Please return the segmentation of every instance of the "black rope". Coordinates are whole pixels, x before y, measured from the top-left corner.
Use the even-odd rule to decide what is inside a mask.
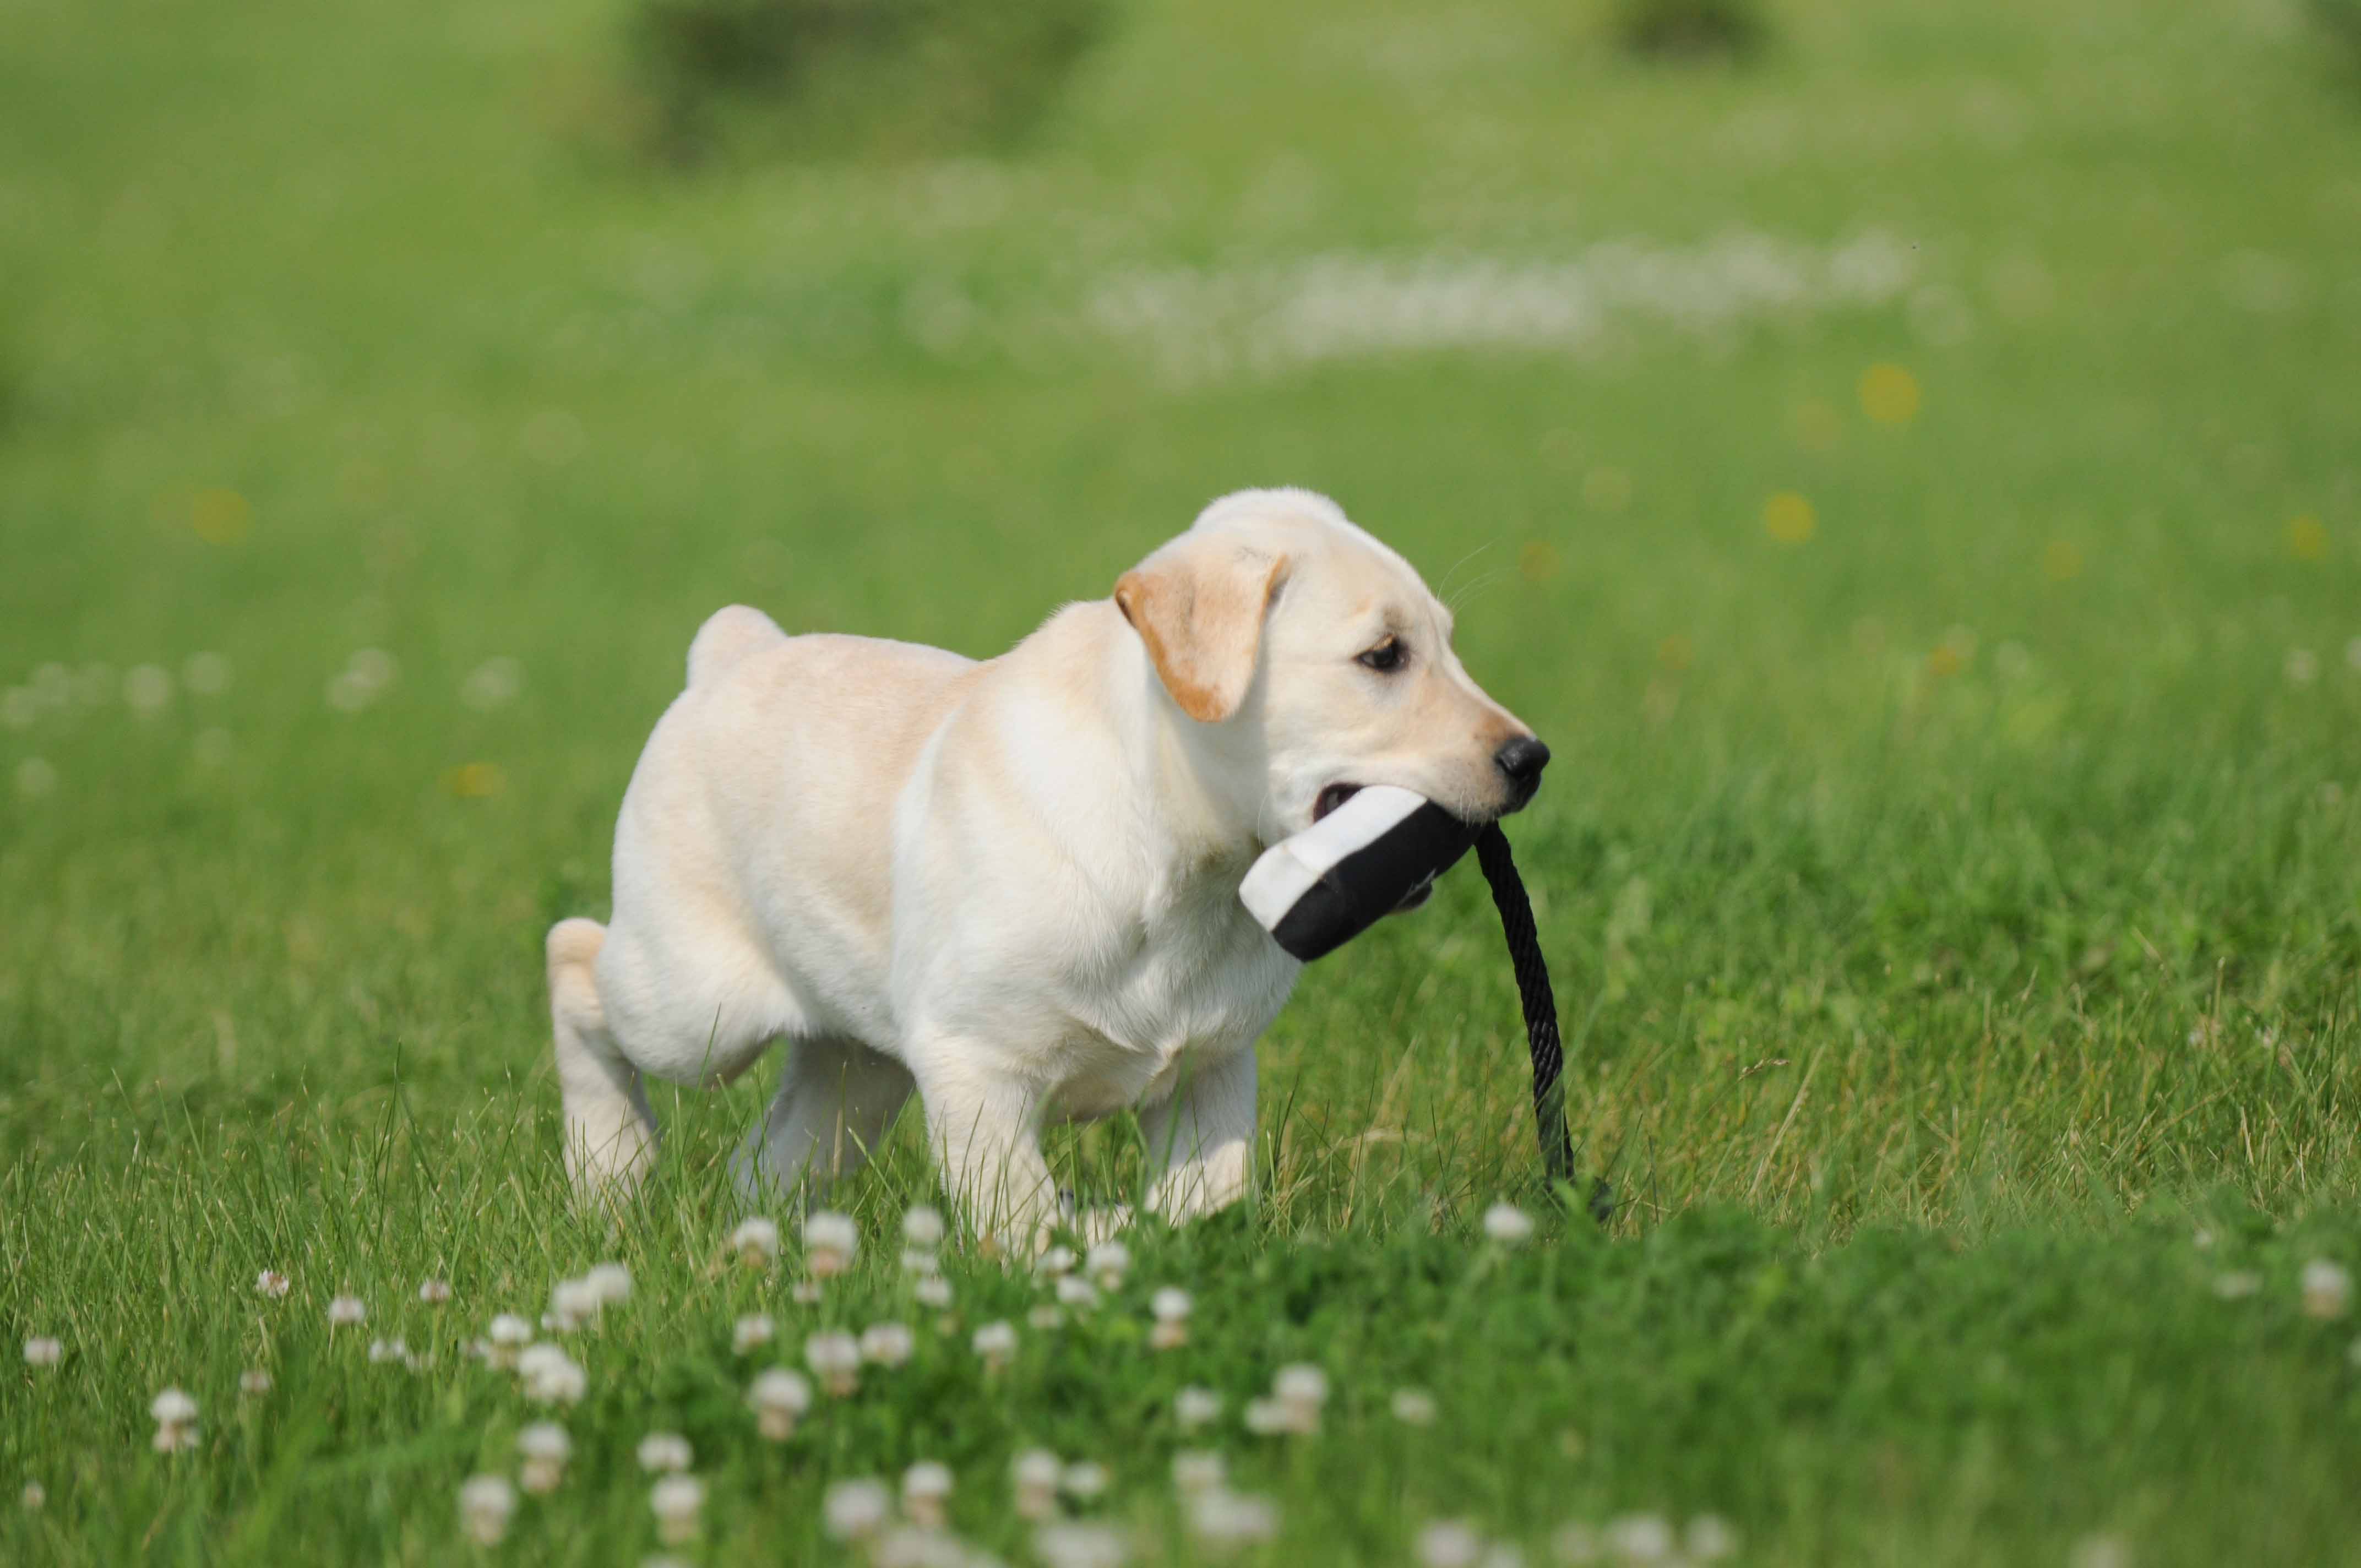
[[[1533,1101],[1540,1150],[1545,1169],[1553,1179],[1574,1181],[1574,1147],[1565,1113],[1563,1074],[1564,1054],[1552,987],[1531,906],[1504,834],[1496,821],[1486,825],[1476,839],[1476,852],[1504,927],[1526,1026],[1533,1072]],[[1594,1219],[1604,1224],[1613,1214],[1612,1189],[1602,1178],[1592,1181],[1587,1203]]]

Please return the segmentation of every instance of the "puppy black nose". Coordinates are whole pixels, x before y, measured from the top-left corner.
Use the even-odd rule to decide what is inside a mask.
[[[1551,753],[1548,747],[1535,737],[1524,736],[1508,741],[1496,753],[1496,765],[1516,784],[1528,790],[1537,785],[1541,773],[1550,759]]]

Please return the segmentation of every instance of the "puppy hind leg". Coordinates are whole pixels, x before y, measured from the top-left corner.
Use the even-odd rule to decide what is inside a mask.
[[[898,1062],[853,1041],[816,1036],[789,1043],[777,1092],[764,1115],[731,1160],[737,1191],[750,1204],[798,1189],[821,1190],[859,1171],[885,1135],[914,1086],[910,1072]]]
[[[577,918],[559,922],[548,934],[546,948],[555,1063],[563,1096],[565,1152],[567,1172],[578,1194],[590,1195],[603,1190],[629,1191],[652,1160],[657,1130],[637,1070],[620,1053],[609,1031],[593,967],[606,938],[606,928],[595,921]]]

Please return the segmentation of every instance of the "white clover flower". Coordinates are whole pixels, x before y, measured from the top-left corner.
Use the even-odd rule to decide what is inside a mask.
[[[1211,1389],[1191,1386],[1181,1388],[1175,1396],[1174,1407],[1176,1421],[1183,1431],[1192,1430],[1211,1423],[1219,1419],[1223,1406],[1222,1397]]]
[[[373,1364],[380,1364],[408,1361],[409,1351],[405,1342],[398,1338],[372,1340],[368,1351],[368,1358]]]
[[[2351,1274],[2339,1264],[2328,1259],[2314,1259],[2304,1266],[2301,1277],[2301,1309],[2307,1316],[2325,1321],[2342,1318],[2350,1309],[2353,1285]]]
[[[37,1336],[26,1339],[23,1347],[23,1357],[27,1365],[37,1367],[48,1367],[57,1365],[62,1358],[62,1344],[60,1339],[48,1336]]]
[[[828,1393],[836,1397],[847,1397],[857,1389],[860,1366],[862,1359],[861,1343],[849,1333],[823,1332],[807,1337],[805,1359]]]
[[[695,1540],[700,1532],[700,1515],[707,1491],[704,1483],[691,1475],[668,1473],[656,1482],[650,1494],[650,1507],[657,1520],[659,1538],[667,1545],[682,1545]]]
[[[351,713],[360,711],[375,700],[379,691],[347,669],[330,678],[324,689],[325,699],[331,707],[340,712]]]
[[[563,1427],[544,1421],[524,1427],[518,1434],[517,1444],[522,1458],[520,1483],[525,1491],[544,1496],[555,1490],[562,1482],[565,1469],[572,1451],[570,1437]]]
[[[1673,1526],[1658,1515],[1638,1514],[1611,1519],[1606,1528],[1606,1540],[1611,1551],[1620,1558],[1632,1563],[1657,1563],[1672,1558],[1675,1547]]]
[[[492,711],[511,703],[522,691],[523,681],[522,665],[514,658],[496,657],[478,666],[465,678],[460,686],[460,698],[467,707],[479,712]]]
[[[1487,1209],[1482,1218],[1484,1233],[1494,1243],[1509,1247],[1521,1246],[1532,1238],[1536,1227],[1532,1216],[1514,1205],[1500,1201]]]
[[[398,679],[399,669],[397,662],[390,652],[377,648],[364,648],[354,652],[348,662],[347,670],[374,690],[381,690],[391,685]]]
[[[518,1365],[519,1353],[532,1342],[533,1327],[522,1317],[505,1313],[495,1316],[489,1323],[486,1359],[490,1365],[503,1369],[515,1369]]]
[[[571,1359],[563,1347],[548,1341],[525,1344],[517,1354],[516,1366],[521,1377],[528,1379]]]
[[[905,1472],[900,1493],[905,1512],[914,1524],[926,1530],[940,1530],[947,1527],[947,1501],[954,1487],[954,1475],[948,1466],[937,1461],[920,1461]]]
[[[824,1299],[824,1288],[822,1283],[817,1279],[802,1278],[796,1283],[790,1292],[792,1299],[798,1305],[816,1305]]]
[[[1597,1531],[1588,1525],[1581,1522],[1569,1522],[1559,1529],[1552,1537],[1552,1552],[1556,1561],[1569,1568],[1580,1568],[1601,1560],[1602,1549]]]
[[[772,1342],[775,1333],[774,1321],[767,1314],[756,1313],[739,1318],[733,1326],[732,1345],[734,1354],[743,1355],[754,1349]]]
[[[1045,1450],[1027,1450],[1017,1454],[1012,1463],[1015,1510],[1022,1518],[1038,1520],[1050,1518],[1056,1513],[1058,1490],[1064,1475],[1064,1464],[1056,1454]]]
[[[891,1518],[891,1494],[884,1483],[873,1478],[857,1478],[840,1481],[830,1486],[823,1498],[823,1528],[830,1538],[840,1541],[865,1541],[880,1532]]]
[[[904,1239],[911,1247],[930,1250],[939,1247],[948,1233],[944,1216],[935,1208],[924,1204],[912,1207],[905,1215],[902,1228]]]
[[[1193,1301],[1188,1291],[1173,1287],[1158,1289],[1151,1299],[1150,1310],[1155,1321],[1148,1338],[1151,1348],[1159,1350],[1176,1349],[1187,1344]]]
[[[620,1262],[610,1262],[597,1264],[583,1276],[582,1282],[593,1295],[601,1308],[619,1304],[629,1299],[632,1293],[632,1278],[628,1267]]]
[[[1042,1303],[1029,1310],[1027,1318],[1027,1325],[1038,1332],[1052,1332],[1063,1326],[1065,1320],[1064,1309],[1053,1304]]]
[[[987,1370],[996,1372],[1007,1366],[1016,1355],[1019,1343],[1017,1333],[1013,1324],[1001,1321],[981,1326],[973,1333],[971,1343],[975,1354],[983,1361]]]
[[[1075,1255],[1070,1248],[1060,1245],[1049,1248],[1041,1253],[1035,1262],[1034,1271],[1037,1275],[1050,1279],[1061,1277],[1073,1270],[1077,1260]]]
[[[150,1414],[158,1425],[152,1444],[157,1453],[170,1453],[193,1450],[198,1444],[197,1420],[200,1408],[192,1397],[177,1387],[166,1387],[151,1400]]]
[[[365,1321],[367,1317],[367,1307],[358,1298],[347,1295],[340,1295],[332,1299],[327,1309],[327,1321],[331,1327],[357,1326]]]
[[[918,1278],[913,1288],[914,1297],[920,1304],[938,1310],[949,1309],[953,1303],[953,1290],[948,1279],[939,1274],[928,1274]]]
[[[587,1392],[587,1373],[557,1345],[540,1343],[529,1346],[520,1354],[518,1365],[527,1398],[537,1403],[571,1405],[579,1401]]]
[[[923,1278],[934,1276],[939,1268],[939,1259],[937,1253],[929,1249],[906,1245],[900,1254],[900,1267],[904,1273]]]
[[[1174,1488],[1184,1495],[1201,1494],[1221,1488],[1226,1482],[1226,1464],[1221,1453],[1208,1451],[1183,1451],[1174,1455],[1171,1467]]]
[[[240,1374],[239,1386],[241,1394],[250,1397],[258,1397],[269,1392],[273,1386],[272,1375],[266,1369],[250,1367]]]
[[[38,1511],[45,1506],[47,1498],[46,1489],[38,1480],[27,1480],[20,1493],[20,1504],[27,1511]]]
[[[145,663],[135,666],[126,673],[124,681],[124,696],[127,706],[136,717],[145,718],[156,717],[170,706],[173,694],[173,682],[170,672],[156,664]]]
[[[1690,1519],[1684,1535],[1684,1555],[1692,1563],[1714,1562],[1735,1556],[1740,1547],[1737,1534],[1728,1522],[1718,1515],[1703,1514]]]
[[[223,695],[231,685],[234,673],[230,659],[219,652],[201,652],[191,655],[184,661],[181,673],[181,684],[193,695],[209,697]]]
[[[1272,1398],[1284,1416],[1286,1430],[1301,1435],[1309,1435],[1318,1431],[1321,1413],[1328,1396],[1330,1383],[1321,1368],[1305,1363],[1282,1366],[1273,1377]]]
[[[1402,1388],[1395,1392],[1390,1402],[1391,1412],[1397,1420],[1406,1425],[1425,1426],[1432,1424],[1437,1416],[1436,1403],[1432,1395],[1420,1388]]]
[[[912,1524],[891,1526],[865,1545],[872,1568],[1001,1568],[997,1559],[967,1545],[945,1531],[931,1530]]]
[[[1132,1261],[1129,1248],[1122,1241],[1110,1239],[1090,1247],[1084,1262],[1084,1269],[1102,1289],[1111,1292],[1120,1289]]]
[[[1480,1568],[1524,1568],[1524,1558],[1521,1549],[1510,1543],[1496,1542],[1487,1546],[1480,1562]]]
[[[1035,1534],[1035,1551],[1046,1568],[1121,1568],[1131,1555],[1126,1537],[1112,1527],[1094,1523],[1063,1521],[1043,1525]]]
[[[686,1472],[693,1464],[693,1453],[688,1440],[677,1433],[659,1431],[651,1433],[642,1439],[636,1449],[637,1461],[644,1471],[661,1474]]]
[[[1444,1520],[1428,1524],[1421,1530],[1414,1542],[1415,1554],[1423,1568],[1475,1568],[1482,1555],[1483,1539],[1474,1527],[1466,1520]]]
[[[1090,1502],[1103,1496],[1110,1486],[1110,1475],[1104,1465],[1093,1461],[1080,1461],[1066,1466],[1060,1479],[1059,1487],[1064,1494],[1079,1502]]]
[[[810,1383],[793,1370],[774,1367],[757,1376],[750,1386],[746,1400],[757,1414],[761,1435],[773,1442],[785,1442],[793,1436],[797,1420],[808,1411],[814,1398]]]
[[[814,1278],[823,1279],[840,1276],[848,1271],[859,1249],[858,1225],[847,1215],[829,1211],[815,1211],[804,1221],[803,1233],[807,1272]]]
[[[452,1296],[452,1288],[448,1282],[440,1278],[428,1278],[420,1285],[418,1292],[419,1300],[429,1305],[440,1305],[448,1302]]]
[[[587,1277],[561,1279],[553,1287],[549,1310],[544,1316],[543,1326],[555,1332],[570,1332],[598,1316],[606,1300],[598,1288]]]
[[[882,1322],[867,1328],[860,1337],[860,1348],[862,1360],[890,1368],[905,1365],[914,1354],[915,1343],[913,1332],[907,1326],[897,1322]]]
[[[1100,1300],[1099,1288],[1088,1278],[1080,1275],[1067,1275],[1057,1277],[1054,1296],[1059,1303],[1079,1311],[1087,1311],[1094,1309]]]
[[[459,1489],[458,1505],[463,1529],[472,1541],[486,1547],[497,1545],[504,1539],[516,1507],[515,1491],[506,1478],[493,1475],[478,1475],[468,1479]]]
[[[2069,1558],[2070,1568],[2131,1568],[2132,1555],[2128,1543],[2120,1537],[2101,1534],[2085,1537],[2077,1541]]]
[[[266,1269],[258,1274],[254,1287],[258,1294],[271,1299],[285,1299],[291,1288],[291,1282],[287,1276],[277,1271]]]
[[[2242,1299],[2255,1295],[2261,1289],[2262,1280],[2258,1274],[2249,1271],[2233,1271],[2218,1275],[2213,1282],[2213,1293],[2220,1299],[2225,1300]]]
[[[1248,1400],[1243,1410],[1243,1424],[1250,1433],[1259,1436],[1283,1435],[1295,1431],[1291,1416],[1277,1400],[1265,1398]]]
[[[775,1222],[766,1217],[756,1216],[741,1221],[730,1236],[729,1246],[749,1266],[767,1266],[775,1262],[781,1246],[780,1230]]]
[[[1268,1499],[1235,1493],[1220,1486],[1198,1493],[1191,1498],[1188,1516],[1191,1530],[1200,1543],[1219,1555],[1275,1539],[1279,1526],[1279,1510]]]

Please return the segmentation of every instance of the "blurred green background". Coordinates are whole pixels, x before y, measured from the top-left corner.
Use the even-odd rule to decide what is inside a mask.
[[[742,600],[796,630],[862,630],[988,655],[1115,576],[1224,490],[1286,482],[1329,491],[1454,600],[1469,669],[1553,744],[1549,787],[1515,828],[1573,1043],[1572,1115],[1588,1163],[1618,1180],[1626,1235],[1699,1207],[1741,1210],[1806,1248],[1903,1223],[1967,1245],[2001,1224],[2109,1229],[2150,1204],[2234,1200],[2273,1223],[2356,1213],[2356,973],[2361,973],[2361,35],[2348,0],[1651,0],[1423,5],[1092,0],[469,0],[323,6],[274,0],[7,0],[0,9],[0,1100],[14,1323],[108,1291],[203,1189],[142,1186],[139,1160],[287,1158],[240,1207],[296,1237],[345,1131],[401,1124],[433,1166],[548,1185],[557,1152],[538,945],[552,918],[604,910],[612,813],[702,616]],[[1267,1234],[1444,1228],[1532,1168],[1514,996],[1474,874],[1309,973],[1265,1053]],[[702,1181],[768,1086],[666,1108]],[[1060,1148],[1126,1179],[1121,1128]],[[204,1267],[249,1276],[234,1218]],[[885,1190],[925,1186],[905,1128]]]

